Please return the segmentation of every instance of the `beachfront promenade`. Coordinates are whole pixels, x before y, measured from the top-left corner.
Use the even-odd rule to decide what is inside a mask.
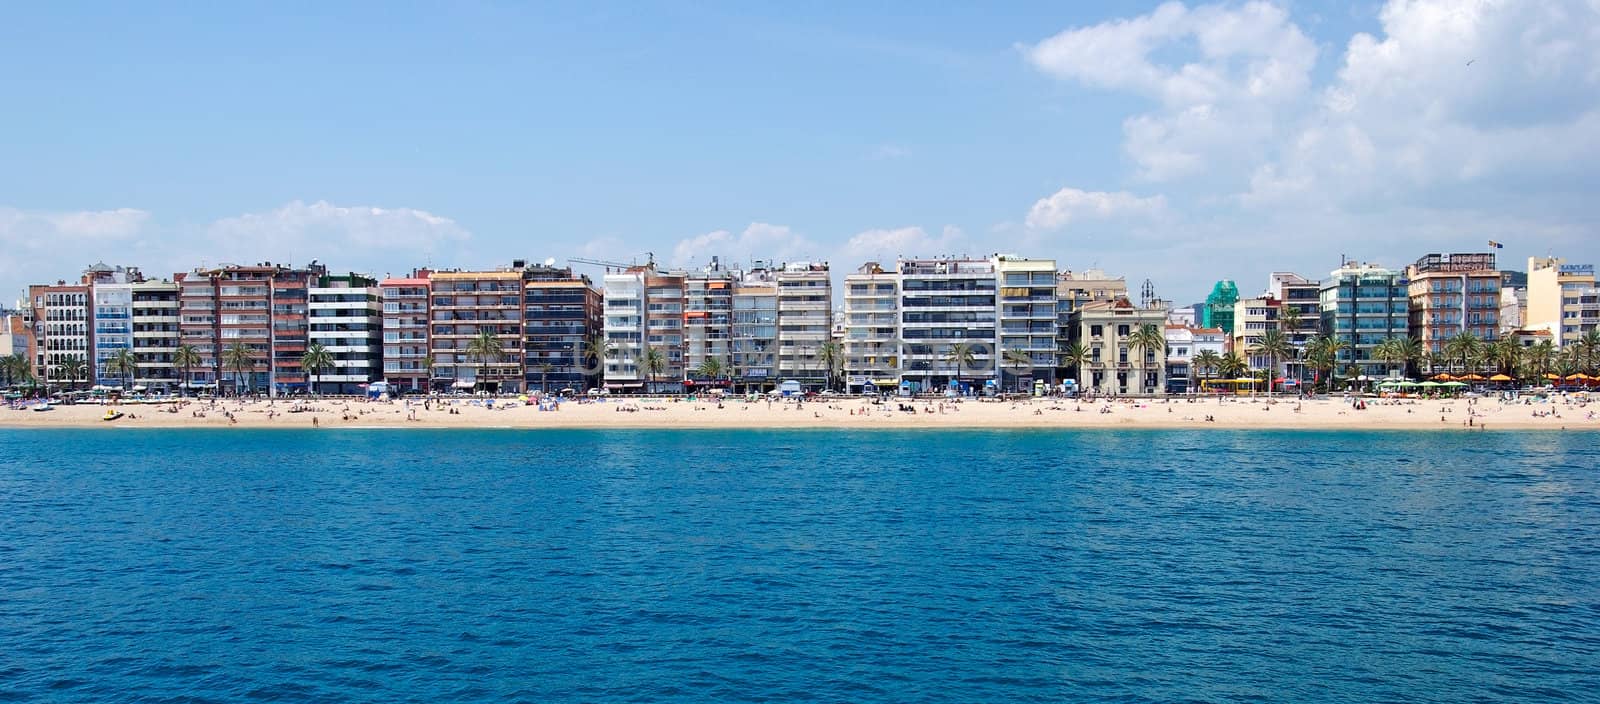
[[[1365,399],[1361,408],[1340,397],[1310,400],[1282,397],[1169,398],[1085,401],[1045,398],[1018,400],[914,400],[892,398],[880,404],[861,398],[821,398],[801,403],[783,400],[640,398],[565,401],[555,410],[543,410],[511,400],[497,400],[491,409],[481,398],[371,402],[353,399],[184,401],[172,412],[173,404],[125,404],[114,407],[126,415],[113,421],[102,420],[108,407],[97,404],[59,406],[48,413],[0,408],[0,427],[211,428],[664,428],[832,428],[836,429],[907,428],[1029,429],[1034,428],[1196,428],[1279,429],[1600,430],[1600,405],[1580,395],[1539,399]]]

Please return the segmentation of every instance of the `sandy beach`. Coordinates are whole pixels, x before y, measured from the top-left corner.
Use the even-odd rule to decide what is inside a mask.
[[[1493,430],[1600,430],[1600,404],[1577,398],[1543,401],[1368,399],[1363,410],[1338,397],[1320,400],[1247,398],[1096,401],[1033,399],[1022,401],[912,401],[892,399],[878,406],[864,399],[821,399],[804,403],[730,400],[626,399],[563,402],[557,411],[499,401],[490,409],[479,400],[373,402],[339,399],[304,401],[190,401],[179,404],[123,404],[114,407],[125,415],[113,421],[102,420],[108,407],[94,404],[59,406],[48,412],[0,408],[0,428],[88,427],[105,428],[149,427],[276,428],[716,428],[973,428],[1145,428]]]

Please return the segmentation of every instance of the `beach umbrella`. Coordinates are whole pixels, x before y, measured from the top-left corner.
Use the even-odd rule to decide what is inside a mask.
[[[1485,378],[1475,373],[1458,378],[1463,380],[1470,381],[1483,381]]]
[[[1503,374],[1495,374],[1489,378],[1490,381],[1501,382],[1506,382],[1513,381],[1513,378],[1507,375]]]
[[[1562,378],[1558,375],[1553,373],[1548,373],[1543,377],[1547,380],[1559,380]]]
[[[1421,386],[1421,384],[1417,382],[1409,380],[1403,381],[1398,384],[1403,387],[1414,387]]]
[[[1424,388],[1437,388],[1445,385],[1443,382],[1429,381],[1422,382],[1418,385]]]
[[[1464,382],[1458,381],[1441,382],[1441,386],[1455,388],[1468,386],[1468,384]]]
[[[1454,378],[1448,373],[1441,373],[1431,378],[1435,381],[1448,381]]]

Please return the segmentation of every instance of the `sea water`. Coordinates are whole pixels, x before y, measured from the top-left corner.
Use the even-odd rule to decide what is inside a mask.
[[[1600,694],[1600,456],[1594,433],[1107,431],[271,431],[76,430],[0,431],[0,700],[43,701],[783,702],[1342,701],[1354,702],[1595,701]]]

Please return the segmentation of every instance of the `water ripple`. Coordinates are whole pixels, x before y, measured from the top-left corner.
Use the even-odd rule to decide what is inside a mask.
[[[848,701],[852,702],[1593,701],[1600,685],[1600,458],[1592,435],[1229,432],[361,431],[342,432],[0,431],[0,701],[167,702],[273,701],[530,702]]]

